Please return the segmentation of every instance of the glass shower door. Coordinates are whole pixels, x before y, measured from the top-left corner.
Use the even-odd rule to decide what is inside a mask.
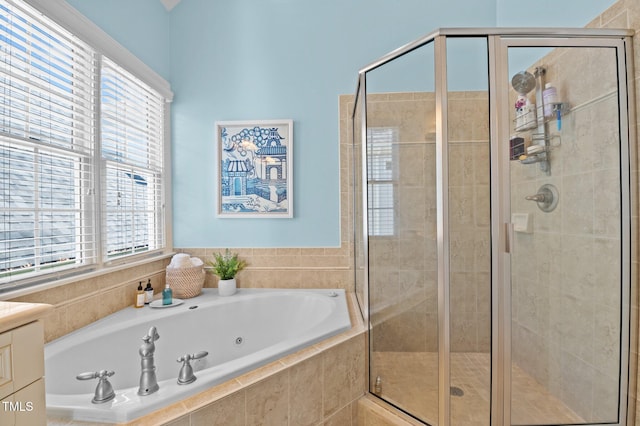
[[[626,109],[626,99],[620,99],[618,55],[625,55],[612,46],[576,41],[574,47],[562,46],[532,47],[508,47],[510,86],[509,93],[511,138],[508,146],[512,234],[510,290],[510,367],[509,376],[511,425],[618,423],[622,384],[621,375],[624,318],[623,295],[623,223],[628,222],[622,201],[624,169],[621,163],[620,113]]]
[[[366,291],[358,292],[359,300],[366,298],[369,327],[370,392],[428,425],[480,426],[588,424],[626,424],[631,315],[631,237],[629,144],[635,129],[628,111],[626,58],[631,57],[629,34],[616,30],[597,32],[582,30],[558,38],[556,29],[535,34],[461,31],[444,29],[390,53],[360,72],[359,102],[354,111],[354,146],[364,155],[353,164],[363,183],[354,187],[364,200],[354,210],[360,218],[355,239],[356,286],[366,285]]]
[[[366,166],[369,318],[370,324],[370,391],[432,426],[438,424],[438,296],[437,283],[435,138],[434,48],[432,43],[423,46],[366,73]]]

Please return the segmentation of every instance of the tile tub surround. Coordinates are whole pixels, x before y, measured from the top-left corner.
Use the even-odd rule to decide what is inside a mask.
[[[124,308],[133,305],[138,284],[141,280],[145,284],[150,278],[155,293],[161,292],[165,284],[165,269],[171,258],[161,258],[139,265],[123,268],[113,272],[85,279],[80,279],[75,282],[35,292],[11,299],[12,302],[44,303],[52,305],[53,309],[43,317],[45,328],[45,343],[53,340]]]
[[[339,142],[340,180],[340,247],[288,248],[230,248],[248,262],[248,266],[237,277],[239,287],[267,288],[341,288],[349,292],[354,292],[353,211],[353,200],[352,148],[349,134],[350,124],[349,120],[353,96],[349,95],[340,95],[339,101],[340,135]],[[211,259],[214,252],[224,252],[225,247],[181,247],[174,250],[199,257],[206,261]],[[204,287],[217,287],[217,277],[207,273]]]
[[[294,353],[194,396],[178,402],[127,424],[145,426],[166,424],[173,425],[233,426],[258,425],[356,425],[357,409],[356,401],[366,393],[365,328],[357,306],[354,294],[349,293],[348,302],[352,329]],[[94,425],[98,424],[49,418],[48,426],[79,425]]]
[[[293,288],[306,289],[339,288],[344,289],[348,292],[353,291],[352,250],[349,243],[343,243],[343,247],[335,248],[231,248],[231,252],[238,253],[240,258],[247,261],[247,267],[237,275],[237,284],[239,288]],[[224,252],[226,248],[180,248],[175,250],[200,258],[205,262],[213,259],[213,253]],[[204,287],[217,288],[218,277],[207,272]]]
[[[44,317],[45,329],[45,342],[51,341],[115,312],[133,304],[138,282],[143,281],[143,287],[150,278],[155,293],[161,292],[165,285],[165,270],[170,261],[170,256],[100,275],[9,299],[13,302],[46,303],[53,305],[54,309]],[[238,287],[263,288],[340,288],[353,292],[352,251],[347,243],[346,247],[334,248],[259,248],[232,249],[249,262],[249,266],[238,275]],[[205,260],[210,260],[214,252],[224,251],[224,247],[207,249],[197,248],[177,250]],[[206,274],[205,287],[217,287],[217,277],[211,274]]]

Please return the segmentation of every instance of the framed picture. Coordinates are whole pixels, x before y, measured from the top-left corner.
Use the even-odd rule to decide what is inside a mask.
[[[216,122],[218,165],[218,216],[233,218],[293,218],[293,166],[292,162],[293,148],[293,121],[289,119],[283,120],[237,121]]]

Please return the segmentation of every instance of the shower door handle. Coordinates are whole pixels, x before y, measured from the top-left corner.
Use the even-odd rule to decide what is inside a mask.
[[[510,254],[511,252],[512,241],[513,233],[513,224],[511,223],[505,223],[504,233],[505,237],[504,248],[505,246],[505,253]]]

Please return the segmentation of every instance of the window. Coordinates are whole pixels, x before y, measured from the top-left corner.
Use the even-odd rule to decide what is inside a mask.
[[[104,181],[105,206],[104,210],[106,226],[103,238],[108,258],[157,249],[164,247],[163,215],[157,215],[164,211],[163,186],[163,97],[147,89],[144,84],[127,73],[113,62],[105,58],[102,63],[101,86],[101,134]]]
[[[158,93],[109,59],[96,53],[91,47],[28,5],[18,0],[0,0],[0,218],[0,285],[19,281],[27,284],[50,272],[70,271],[74,273],[101,267],[117,258],[165,248],[164,185],[164,117],[166,100]]]
[[[394,217],[394,167],[395,162],[394,145],[398,140],[398,128],[367,128],[367,163],[368,185],[368,218],[369,236],[385,236],[394,235],[395,230]]]

